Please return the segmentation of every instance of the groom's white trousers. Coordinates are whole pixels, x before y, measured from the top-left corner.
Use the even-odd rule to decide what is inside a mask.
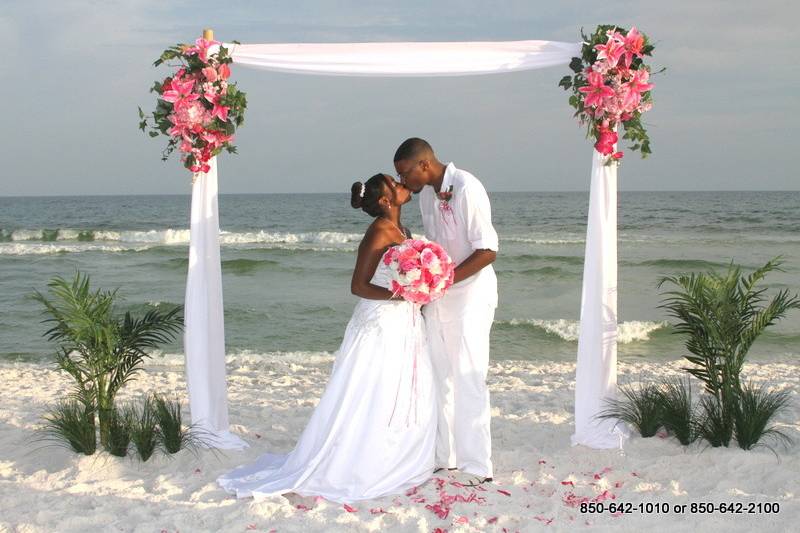
[[[490,340],[490,332],[494,317],[494,308],[487,306],[479,306],[452,320],[442,321],[434,304],[424,309],[439,406],[436,454],[436,465],[440,467],[453,468],[479,476],[494,477],[491,459],[490,402],[486,380],[488,371]]]

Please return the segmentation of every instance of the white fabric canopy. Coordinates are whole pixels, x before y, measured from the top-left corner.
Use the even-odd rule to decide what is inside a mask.
[[[449,76],[500,73],[534,69],[569,64],[571,57],[580,55],[581,43],[530,40],[505,42],[439,42],[433,43],[417,42],[395,43],[331,43],[324,44],[308,43],[286,44],[225,44],[235,64],[282,72],[352,76]]]
[[[572,57],[580,56],[581,44],[532,40],[508,42],[282,44],[225,44],[235,64],[269,70],[294,73],[351,76],[453,76],[501,73],[568,65]],[[591,204],[588,223],[576,391],[576,431],[572,442],[604,449],[622,442],[609,432],[609,423],[597,423],[593,417],[602,407],[603,399],[614,393],[616,382],[616,166],[604,167],[600,155],[593,149]],[[185,337],[188,386],[193,420],[216,437],[219,447],[236,448],[245,444],[228,431],[225,373],[224,331],[218,232],[216,161],[212,160],[211,172],[198,175],[193,189],[190,258],[186,297],[186,328]]]

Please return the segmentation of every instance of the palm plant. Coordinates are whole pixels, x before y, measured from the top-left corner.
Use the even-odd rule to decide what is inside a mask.
[[[756,288],[769,272],[780,269],[780,258],[774,258],[748,276],[742,274],[741,267],[732,263],[724,275],[713,272],[664,277],[659,281],[659,288],[666,282],[676,286],[676,290],[665,292],[661,307],[679,321],[674,326],[675,333],[687,335],[685,346],[690,354],[683,357],[692,365],[685,370],[703,382],[710,397],[701,399],[702,414],[701,434],[707,438],[710,432],[717,432],[710,441],[728,446],[734,426],[734,418],[742,393],[740,376],[747,354],[754,342],[765,329],[784,317],[789,310],[800,308],[799,295],[790,296],[788,290],[779,291],[768,303],[764,293],[767,288]]]
[[[89,276],[77,272],[71,283],[58,276],[47,283],[51,299],[36,290],[34,298],[42,304],[49,317],[44,321],[52,325],[45,335],[49,340],[59,343],[56,360],[58,366],[75,379],[75,396],[94,402],[98,416],[101,444],[107,446],[114,408],[114,398],[123,385],[134,378],[151,349],[172,341],[182,329],[181,307],[177,307],[167,312],[154,309],[137,319],[127,312],[122,316],[116,316],[113,311],[117,291],[91,290]]]

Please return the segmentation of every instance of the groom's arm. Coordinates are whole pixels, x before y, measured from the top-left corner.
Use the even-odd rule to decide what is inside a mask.
[[[495,261],[497,252],[490,249],[477,249],[469,257],[455,268],[454,283],[457,283],[477,273],[481,270]]]

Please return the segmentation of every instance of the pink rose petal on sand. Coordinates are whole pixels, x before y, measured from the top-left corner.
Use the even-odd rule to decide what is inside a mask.
[[[347,504],[344,504],[343,507],[346,512],[351,513],[358,512],[358,509],[354,508]]]
[[[494,517],[488,518],[487,521],[488,524],[493,524],[497,522],[499,517],[495,516]]]
[[[497,492],[506,496],[511,496],[511,493],[508,491],[500,489],[498,489]]]

